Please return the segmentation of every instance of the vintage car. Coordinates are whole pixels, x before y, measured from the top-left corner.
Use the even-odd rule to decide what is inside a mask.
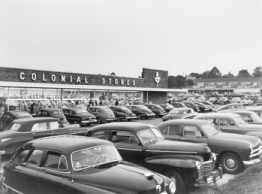
[[[159,130],[165,135],[166,139],[178,141],[198,143],[204,143],[208,145],[212,152],[217,153],[217,164],[222,164],[223,172],[235,174],[241,172],[244,168],[246,166],[260,162],[260,158],[262,154],[262,148],[261,139],[255,137],[229,133],[225,133],[220,131],[215,125],[208,121],[202,120],[194,120],[181,119],[177,120],[173,120],[162,123],[158,125]]]
[[[217,104],[218,102],[218,97],[210,97],[209,96],[208,101],[213,104]]]
[[[96,118],[97,117],[83,109],[79,108],[66,108],[61,110],[63,111],[65,116],[69,123],[75,124],[79,124],[81,126],[88,126],[92,124],[97,122]]]
[[[241,103],[242,98],[240,97],[234,97],[229,101],[233,104],[234,103]]]
[[[0,131],[2,131],[14,120],[22,118],[30,118],[34,117],[29,113],[24,111],[9,111],[5,112],[2,116],[1,118],[0,116]]]
[[[145,104],[146,107],[152,111],[155,115],[155,116],[160,117],[162,117],[168,113],[159,105],[155,104]]]
[[[67,193],[74,194],[124,194],[131,193],[174,194],[176,190],[174,182],[165,176],[158,174],[136,165],[123,161],[119,153],[113,144],[108,141],[84,137],[66,135],[68,136],[62,136],[43,138],[26,143],[24,146],[17,150],[15,154],[9,162],[4,168],[4,178],[3,185],[8,191],[18,193],[49,194]]]
[[[64,127],[64,125],[58,120],[54,118],[50,117],[40,117],[36,118],[30,118],[18,119],[13,121],[6,127],[5,131],[1,132],[0,135],[1,144],[0,145],[0,150],[2,150],[6,152],[6,154],[13,154],[16,149],[23,144],[31,140],[39,138],[48,136],[52,136],[66,134],[78,134],[85,133],[87,129],[85,128],[81,128],[76,126],[70,127]]]
[[[134,123],[123,122],[121,123],[112,123],[104,125],[95,126],[88,131],[86,135],[89,136],[107,140],[113,142],[119,151],[124,160],[135,163],[167,176],[176,182],[177,193],[184,193],[186,186],[185,184],[199,186],[214,182],[222,176],[222,172],[220,168],[218,170],[214,170],[215,155],[211,153],[209,148],[207,146],[199,144],[184,142],[177,142],[165,140],[163,135],[161,134],[156,126],[148,124],[134,122]]]
[[[183,102],[188,108],[192,108],[195,112],[201,112],[201,110],[200,110],[198,105],[192,102],[183,101],[185,102]]]
[[[139,119],[139,120],[143,118],[147,119],[151,117],[153,117],[156,115],[153,112],[144,105],[131,105],[126,108],[129,108],[135,115],[136,113],[137,119]]]
[[[244,121],[240,115],[231,113],[209,113],[205,114],[200,114],[193,118],[194,119],[198,119],[207,120],[214,123],[221,131],[229,133],[234,133],[244,135],[255,136],[261,139],[262,139],[262,129],[261,125],[253,124],[249,124],[245,121]]]
[[[130,120],[135,119],[137,118],[136,116],[131,110],[124,106],[110,106],[110,108],[114,113],[116,117],[117,120],[119,121],[123,120],[132,121]]]
[[[251,99],[244,97],[240,102],[241,104],[246,105],[252,105],[254,103]]]
[[[228,98],[226,97],[221,97],[217,100],[217,104],[223,105],[228,104],[230,104],[230,102]]]
[[[237,103],[233,104],[230,104],[224,105],[216,109],[216,113],[217,112],[228,109],[246,109],[246,108],[243,104]]]
[[[116,120],[116,118],[113,112],[109,107],[105,106],[93,106],[89,108],[88,109],[87,111],[92,114],[95,115],[98,124],[101,124],[105,122],[111,122]]]
[[[255,106],[257,107],[247,107],[247,109],[246,110],[254,112],[262,119],[262,108],[259,106]]]
[[[183,117],[188,115],[193,116],[194,114],[194,116],[198,113],[194,112],[195,111],[191,108],[176,108],[172,110],[166,115],[167,116],[162,117],[162,122],[164,122],[168,120],[177,119],[181,119]]]
[[[200,110],[200,112],[212,112],[214,109],[213,110],[212,106],[207,105],[200,102],[195,101],[194,104],[196,104]]]
[[[248,122],[246,123],[255,124],[262,124],[262,119],[254,112],[247,109],[230,109],[226,110],[220,111],[220,113],[234,113],[240,115],[244,121]]]
[[[256,105],[258,106],[262,105],[262,97],[259,97],[257,100]]]
[[[36,112],[36,113],[34,117],[51,117],[56,118],[62,122],[64,124],[68,124],[67,118],[65,116],[62,110],[60,109],[48,108],[44,108],[46,109],[38,109]]]
[[[173,102],[172,105],[174,108],[186,108],[187,106],[182,102]]]
[[[173,108],[174,110],[174,106],[171,104],[167,103],[165,104],[160,104],[160,105],[167,113],[170,112]]]

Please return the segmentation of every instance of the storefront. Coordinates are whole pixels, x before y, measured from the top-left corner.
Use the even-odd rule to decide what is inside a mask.
[[[181,89],[168,89],[168,71],[149,69],[143,68],[142,75],[140,78],[134,78],[103,75],[84,74],[48,71],[23,69],[0,67],[0,106],[8,110],[16,109],[29,111],[32,105],[37,108],[42,107],[54,107],[58,108],[74,106],[80,106],[85,107],[90,106],[91,100],[93,104],[104,105],[113,105],[117,100],[120,105],[152,103],[166,103],[168,93],[176,94],[183,93],[187,93],[187,90]]]

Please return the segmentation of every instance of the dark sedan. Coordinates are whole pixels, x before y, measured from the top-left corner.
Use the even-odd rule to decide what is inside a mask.
[[[211,106],[204,104],[200,102],[194,102],[194,104],[196,104],[199,108],[201,113],[202,112],[212,112],[213,110],[213,108]]]
[[[203,145],[185,142],[177,142],[164,140],[163,136],[155,126],[147,124],[139,123],[121,122],[123,123],[111,123],[94,127],[89,130],[86,135],[111,141],[115,144],[124,160],[135,163],[170,177],[176,183],[177,193],[184,193],[187,184],[198,186],[215,182],[221,174],[221,171],[214,170],[214,156],[208,147]]]
[[[159,105],[155,104],[145,104],[146,107],[152,111],[155,115],[155,116],[160,117],[162,117],[168,113]]]
[[[164,104],[160,104],[160,105],[167,113],[171,111],[173,108],[174,110],[174,106],[168,103]]]
[[[4,177],[3,186],[10,192],[21,193],[44,194],[56,194],[60,193],[83,194],[124,194],[131,193],[174,194],[176,190],[174,182],[162,175],[157,174],[136,165],[122,161],[122,159],[114,145],[107,141],[90,138],[73,136],[62,136],[58,137],[44,138],[28,142],[15,153],[11,160],[4,168]]]
[[[182,102],[173,102],[172,105],[174,108],[186,108],[187,106]]]
[[[97,122],[96,118],[97,117],[83,109],[79,108],[69,108],[67,109],[62,109],[66,118],[67,119],[69,123],[74,124],[79,124],[81,126],[88,126],[92,124]]]
[[[30,141],[31,140],[43,137],[59,135],[72,133],[73,134],[84,133],[86,132],[86,128],[73,127],[64,127],[64,125],[58,120],[54,118],[50,117],[40,117],[36,118],[30,118],[18,119],[13,121],[6,127],[5,131],[1,132],[0,135],[1,142],[0,147],[0,149],[5,151],[7,155],[8,154],[13,154],[16,149],[26,142]]]
[[[183,141],[197,143],[203,143],[207,144],[210,148],[212,152],[216,153],[218,156],[217,164],[222,164],[223,172],[235,174],[240,172],[245,168],[243,167],[260,162],[260,158],[262,154],[262,147],[260,138],[249,136],[245,136],[236,134],[224,133],[220,131],[217,127],[208,121],[200,120],[193,120],[181,119],[179,120],[173,120],[162,123],[158,126],[159,130],[164,134],[167,139],[178,141]]]
[[[195,112],[201,112],[201,111],[198,105],[192,102],[183,101],[185,102],[183,102],[188,108],[192,108]]]
[[[110,108],[114,113],[116,117],[117,120],[119,121],[123,120],[132,121],[130,120],[135,119],[137,118],[136,116],[131,110],[124,106],[110,106]]]
[[[191,108],[176,108],[172,110],[166,115],[167,116],[162,117],[162,122],[164,122],[168,120],[176,119],[180,119],[186,116],[193,117],[197,115],[199,113],[193,112],[195,111]]]
[[[135,115],[136,113],[137,118],[140,119],[144,118],[147,119],[151,117],[154,117],[155,115],[152,111],[145,106],[143,105],[131,105],[127,107],[130,109]]]
[[[4,113],[0,119],[0,131],[2,131],[14,120],[24,118],[30,118],[34,117],[29,113],[24,111],[8,111]]]
[[[64,124],[68,124],[68,122],[65,115],[64,114],[62,110],[58,109],[51,108],[47,108],[45,109],[40,109],[36,111],[35,117],[51,117],[56,118],[62,122]]]
[[[105,106],[93,106],[89,108],[88,107],[88,112],[94,115],[95,115],[98,124],[101,124],[105,122],[111,122],[116,120],[116,118],[113,112],[109,107]]]

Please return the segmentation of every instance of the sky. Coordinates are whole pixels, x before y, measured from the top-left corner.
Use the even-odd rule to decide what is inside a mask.
[[[172,75],[187,75],[193,72],[198,73],[217,67],[222,74],[232,73],[237,76],[239,70],[246,69],[252,74],[255,67],[262,66],[262,0],[256,0],[91,0],[0,0],[0,66],[7,67],[57,71],[93,74],[109,74],[114,71],[117,76],[134,77],[140,76],[143,68],[166,70]]]

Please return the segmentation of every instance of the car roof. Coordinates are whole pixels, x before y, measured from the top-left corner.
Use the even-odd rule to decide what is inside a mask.
[[[174,120],[169,120],[162,123],[159,125],[166,124],[190,124],[201,125],[209,123],[210,122],[205,120],[189,119],[172,119]]]
[[[239,117],[239,116],[238,114],[226,113],[207,113],[203,114],[199,114],[195,117],[196,119],[199,118],[203,117],[210,118],[215,118],[213,117],[217,118],[224,117],[222,118],[226,117],[230,118]]]
[[[61,111],[61,109],[49,108],[44,108],[39,110],[50,111]]]
[[[120,123],[110,123],[96,126],[91,128],[89,131],[104,130],[116,130],[127,131],[131,131],[136,133],[138,131],[142,129],[153,127],[155,127],[154,125],[142,123],[134,122],[122,122]]]
[[[77,108],[64,108],[64,110],[84,110],[86,109],[79,108],[75,107]]]
[[[55,150],[66,153],[71,153],[76,150],[84,149],[89,147],[93,147],[103,145],[114,145],[110,142],[105,140],[95,138],[80,136],[66,135],[62,135],[64,136],[55,136],[42,138],[30,141],[24,145],[24,148],[28,148],[30,149],[32,147],[43,148],[51,150]]]
[[[96,108],[105,109],[105,108],[109,109],[109,107],[105,106],[93,106],[89,108]]]
[[[36,117],[32,118],[27,118],[17,119],[11,122],[20,123],[32,123],[40,121],[59,121],[55,118],[51,117]]]
[[[175,108],[171,110],[177,111],[190,110],[193,108],[186,107],[182,107],[180,108]]]

